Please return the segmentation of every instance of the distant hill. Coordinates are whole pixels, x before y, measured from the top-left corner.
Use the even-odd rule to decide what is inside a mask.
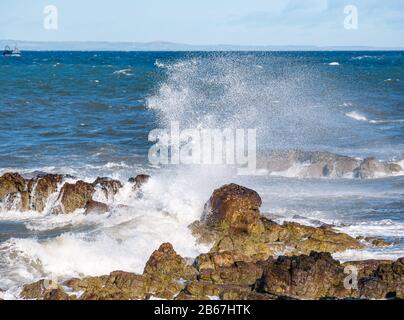
[[[231,45],[195,45],[167,42],[149,42],[145,43],[137,42],[81,42],[77,41],[65,42],[44,42],[34,41],[12,40],[0,40],[0,48],[4,47],[8,45],[12,47],[16,44],[21,50],[30,51],[118,51],[364,51],[387,50],[404,50],[404,48],[396,47],[380,47],[350,46],[327,46],[323,47],[306,45],[308,46],[283,46],[269,45],[265,46]]]

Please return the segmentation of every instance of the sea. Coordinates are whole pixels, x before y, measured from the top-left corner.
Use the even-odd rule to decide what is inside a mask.
[[[109,177],[123,181],[125,186],[109,203],[112,212],[102,215],[85,215],[80,211],[67,215],[54,215],[48,209],[41,213],[0,209],[0,288],[4,298],[17,298],[22,286],[42,278],[62,280],[77,277],[108,274],[115,270],[141,273],[150,254],[164,242],[171,242],[178,253],[191,259],[210,248],[196,243],[187,225],[201,217],[205,203],[216,188],[228,183],[237,183],[257,191],[263,200],[261,212],[279,222],[292,221],[310,225],[331,224],[337,230],[356,236],[383,238],[392,244],[387,247],[345,251],[334,255],[338,260],[395,259],[404,256],[404,171],[377,175],[367,178],[359,178],[354,175],[320,177],[300,174],[305,163],[296,163],[289,170],[256,175],[240,175],[233,166],[224,164],[208,165],[155,164],[149,161],[149,152],[154,143],[148,139],[154,129],[168,130],[174,121],[183,129],[255,129],[258,156],[283,151],[315,152],[347,156],[358,160],[370,157],[404,166],[404,51],[308,52],[44,52],[23,52],[21,57],[0,57],[0,173],[17,172],[29,177],[41,172],[68,174],[71,180],[93,181],[98,177]],[[142,197],[135,197],[128,179],[139,174],[148,174],[153,178],[144,186]]]

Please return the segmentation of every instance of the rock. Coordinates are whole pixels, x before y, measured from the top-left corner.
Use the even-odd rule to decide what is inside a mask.
[[[149,175],[141,174],[142,175],[138,175],[134,178],[130,178],[129,181],[129,182],[134,184],[133,189],[133,190],[137,190],[141,189],[142,186],[148,182],[151,177]]]
[[[89,200],[85,206],[85,211],[84,213],[85,215],[90,214],[101,214],[109,212],[110,209],[109,208],[106,204],[92,200]]]
[[[262,218],[265,228],[264,237],[264,241],[272,244],[281,243],[286,246],[294,248],[293,253],[304,253],[308,254],[312,251],[321,252],[329,252],[333,253],[343,251],[350,249],[357,249],[364,246],[357,240],[346,234],[333,231],[331,228],[325,227],[316,228],[291,222],[286,222],[282,225],[277,224],[272,221],[268,221],[266,218]]]
[[[179,293],[183,286],[181,283],[182,280],[189,280],[196,279],[197,272],[195,268],[187,264],[186,260],[177,254],[170,243],[166,243],[161,245],[159,249],[153,252],[153,253],[147,262],[145,266],[143,274],[147,280],[147,287],[149,293],[155,296],[168,299],[172,299],[175,295]]]
[[[118,180],[114,180],[109,178],[102,177],[102,178],[99,177],[94,181],[92,185],[96,188],[100,188],[106,200],[108,200],[113,199],[114,195],[118,193],[119,189],[123,188],[122,187],[122,183]]]
[[[146,295],[146,289],[143,276],[132,273],[120,271],[114,271],[109,276],[93,277],[89,277],[82,279],[72,279],[64,283],[64,285],[70,288],[74,291],[78,292],[82,291],[83,292],[78,298],[81,300],[124,300],[145,299]]]
[[[45,208],[49,196],[57,191],[59,185],[63,179],[63,175],[49,174],[42,174],[27,180],[17,173],[3,175],[0,179],[0,200],[3,200],[5,210],[12,210],[27,211],[29,210],[43,212]]]
[[[266,169],[272,173],[281,173],[298,166],[296,175],[303,178],[314,178],[335,177],[337,178],[352,177],[365,179],[378,177],[380,175],[393,175],[398,173],[403,170],[400,165],[383,161],[379,161],[374,158],[367,158],[362,161],[354,158],[335,154],[327,152],[315,152],[295,150],[289,151],[277,151],[262,155],[257,160],[258,167]]]
[[[259,208],[261,204],[261,199],[255,191],[233,184],[215,190],[209,201],[205,206],[204,213],[201,221],[196,221],[189,227],[199,243],[211,244],[210,257],[217,257],[229,261],[230,255],[241,261],[254,262],[267,259],[271,256],[282,254],[308,254],[312,251],[323,252],[336,252],[364,247],[359,240],[353,238],[348,235],[334,231],[331,227],[325,226],[318,228],[292,223],[286,223],[280,225],[260,215]],[[207,256],[201,256],[197,268],[210,268],[216,263]]]
[[[75,183],[76,184],[65,183],[60,192],[58,199],[60,206],[54,209],[54,213],[58,214],[59,213],[68,214],[73,212],[77,209],[84,208],[88,201],[90,201],[95,190],[93,185],[80,180]]]
[[[228,251],[229,252],[223,251],[225,252],[216,252],[204,254],[199,255],[195,260],[194,265],[198,271],[209,269],[214,269],[222,267],[228,267],[233,265],[237,261],[245,261],[245,256],[234,254],[234,252]]]
[[[294,298],[313,299],[317,299],[331,297],[349,297],[351,294],[350,290],[345,289],[343,285],[345,276],[343,269],[339,263],[333,259],[329,253],[317,253],[313,252],[308,256],[304,255],[291,257],[282,256],[275,260],[269,260],[266,264],[262,278],[257,282],[256,286],[257,292],[266,293],[278,296],[286,296]]]
[[[31,284],[24,285],[22,292],[20,294],[21,297],[25,299],[48,300],[69,300],[69,296],[65,293],[60,285],[53,283],[49,280],[41,280]]]
[[[210,199],[205,206],[204,212],[201,220],[207,225],[223,229],[227,229],[231,232],[258,235],[262,232],[263,228],[260,218],[259,208],[263,202],[258,194],[258,193],[253,190],[234,184],[228,184],[214,191]]]
[[[384,175],[390,175],[399,173],[402,169],[400,165],[376,160],[375,158],[366,158],[354,172],[356,177],[364,179],[369,178],[374,178],[381,174]]]
[[[239,262],[235,262],[233,265],[224,267],[218,267],[214,269],[208,269],[202,270],[199,274],[198,279],[203,281],[212,283],[217,284],[236,285],[243,286],[250,286],[254,285],[257,279],[261,278],[263,271],[263,267],[258,264],[250,262],[245,262],[241,261]]]
[[[372,276],[381,265],[390,265],[394,262],[393,261],[387,260],[376,260],[372,259],[374,260],[353,261],[346,262],[341,265],[344,267],[353,267],[357,268],[358,272],[358,276],[359,278]]]
[[[231,300],[241,299],[242,295],[243,297],[251,293],[251,288],[245,286],[214,284],[204,281],[190,281],[186,286],[175,299],[180,300],[186,299],[187,300],[210,300],[215,297],[216,298]]]
[[[371,243],[373,246],[378,247],[387,247],[391,245],[393,243],[390,243],[384,240],[385,239],[377,238],[366,238],[365,240]]]
[[[261,241],[261,237],[258,235],[251,235],[243,233],[231,232],[213,227],[208,226],[200,221],[197,221],[190,225],[190,228],[199,243],[208,244],[213,244],[210,253],[215,254],[229,253],[234,256],[245,261],[258,261],[267,259],[273,252],[267,243]]]
[[[359,291],[359,297],[363,299],[374,299],[395,298],[404,299],[404,258],[401,258],[393,263],[380,263],[374,271],[368,270],[367,271],[364,277],[360,278],[358,283]]]
[[[58,185],[63,181],[63,176],[56,174],[44,174],[32,179],[28,183],[28,190],[30,195],[29,206],[30,210],[38,211],[39,212],[43,212],[45,208],[48,199],[50,195],[54,193],[58,190]]]
[[[26,182],[25,180],[20,174],[16,173],[6,173],[0,177],[0,201],[4,199],[7,195],[13,193],[17,193],[25,190],[26,186]]]

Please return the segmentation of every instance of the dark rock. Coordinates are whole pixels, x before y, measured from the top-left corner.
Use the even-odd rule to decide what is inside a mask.
[[[92,200],[89,200],[86,205],[84,214],[101,214],[109,212],[110,209],[109,208],[106,204]]]
[[[17,193],[25,190],[26,186],[26,182],[25,180],[20,174],[16,173],[6,173],[0,177],[0,200],[2,200],[9,194],[13,193]]]
[[[142,174],[137,176],[133,178],[130,178],[128,182],[132,183],[134,184],[133,189],[133,190],[137,190],[141,189],[142,186],[148,182],[151,177],[148,175]]]
[[[122,187],[122,183],[120,181],[107,178],[103,177],[103,178],[98,177],[93,183],[94,188],[100,187],[103,192],[106,199],[113,199],[113,196],[118,193],[119,189],[123,188]]]
[[[269,260],[264,270],[262,278],[257,283],[257,291],[274,295],[281,296],[296,297],[306,299],[317,299],[331,297],[349,297],[352,293],[343,286],[345,276],[343,269],[339,263],[333,259],[329,253],[316,253],[312,252],[308,257],[304,255],[291,257],[281,256],[275,261]]]
[[[88,201],[90,201],[95,190],[93,185],[80,180],[75,183],[76,184],[65,183],[60,192],[58,200],[60,202],[60,206],[54,209],[54,213],[59,213],[68,214],[73,212],[77,209],[84,208]]]
[[[62,175],[54,174],[44,174],[32,179],[28,183],[28,189],[30,197],[29,206],[30,210],[41,212],[44,210],[48,199],[50,195],[56,192],[60,183],[64,180]]]

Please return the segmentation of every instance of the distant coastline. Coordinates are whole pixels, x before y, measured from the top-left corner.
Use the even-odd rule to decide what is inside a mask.
[[[17,44],[21,50],[30,51],[403,51],[404,47],[386,47],[364,46],[323,46],[307,45],[305,46],[283,45],[197,45],[169,42],[163,42],[159,41],[153,42],[119,42],[97,41],[67,41],[53,42],[37,41],[15,40],[0,40],[0,47]]]

